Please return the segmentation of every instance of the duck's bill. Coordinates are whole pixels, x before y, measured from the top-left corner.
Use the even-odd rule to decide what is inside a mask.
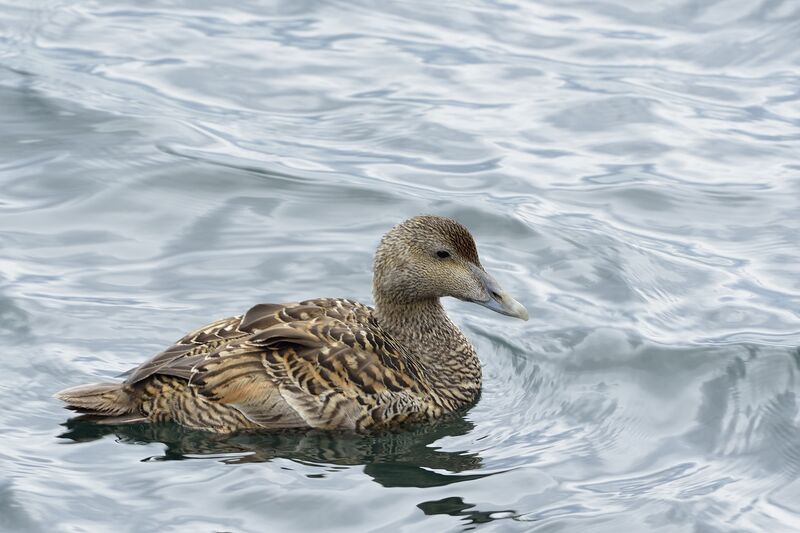
[[[475,273],[483,284],[488,298],[484,300],[474,300],[474,302],[485,307],[501,314],[521,319],[527,321],[529,317],[527,309],[502,288],[492,276],[487,273],[482,269],[475,267]]]
[[[527,309],[507,293],[505,291],[498,293],[499,298],[495,299],[494,298],[483,302],[479,301],[474,302],[501,314],[521,319],[527,321],[529,317]]]

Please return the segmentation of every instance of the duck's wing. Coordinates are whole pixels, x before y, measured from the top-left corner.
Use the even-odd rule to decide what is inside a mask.
[[[276,306],[268,305],[256,306],[245,314],[213,328],[202,328],[140,367],[127,381],[132,384],[154,375],[166,375],[185,379],[205,399],[235,408],[256,424],[268,428],[304,425],[322,428],[360,428],[402,413],[419,389],[420,368],[416,362],[379,327],[368,307],[346,300],[325,299]],[[209,337],[218,344],[212,349],[198,350],[196,341]]]
[[[131,385],[142,381],[155,374],[164,374],[183,358],[209,353],[232,342],[246,338],[250,334],[240,329],[244,314],[219,320],[204,326],[184,336],[173,345],[125,374],[125,383]]]

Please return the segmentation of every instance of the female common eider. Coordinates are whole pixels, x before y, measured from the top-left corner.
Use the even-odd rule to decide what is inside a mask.
[[[65,389],[55,395],[85,418],[103,424],[176,422],[187,427],[223,433],[245,430],[268,430],[288,428],[361,429],[392,426],[405,422],[432,420],[474,401],[481,387],[481,367],[472,345],[447,316],[438,299],[447,296],[473,302],[503,314],[527,320],[527,310],[500,287],[482,267],[473,238],[464,226],[448,218],[418,215],[394,227],[382,239],[375,255],[373,289],[375,308],[347,299],[324,298],[284,304],[258,304],[242,315],[216,321],[189,334],[132,371],[124,382],[92,384]]]

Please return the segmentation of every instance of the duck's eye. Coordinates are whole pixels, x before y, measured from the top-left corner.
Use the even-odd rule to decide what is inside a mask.
[[[437,257],[442,258],[440,259],[445,259],[450,257],[450,253],[448,251],[444,250],[440,250],[436,252]]]

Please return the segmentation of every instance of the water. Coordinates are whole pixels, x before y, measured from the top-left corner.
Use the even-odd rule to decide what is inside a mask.
[[[788,1],[571,1],[435,3],[426,2],[20,1],[0,0],[0,433],[0,530],[7,531],[582,531],[795,531],[800,528],[800,168],[800,5]],[[370,258],[381,234],[399,220],[419,212],[454,216],[474,230],[485,266],[531,311],[531,322],[514,321],[469,304],[447,302],[452,316],[473,340],[484,363],[485,389],[477,406],[441,424],[366,437],[311,434],[212,436],[171,427],[99,429],[63,426],[68,415],[50,395],[65,386],[114,377],[204,322],[242,312],[252,304],[331,295],[370,301]]]

